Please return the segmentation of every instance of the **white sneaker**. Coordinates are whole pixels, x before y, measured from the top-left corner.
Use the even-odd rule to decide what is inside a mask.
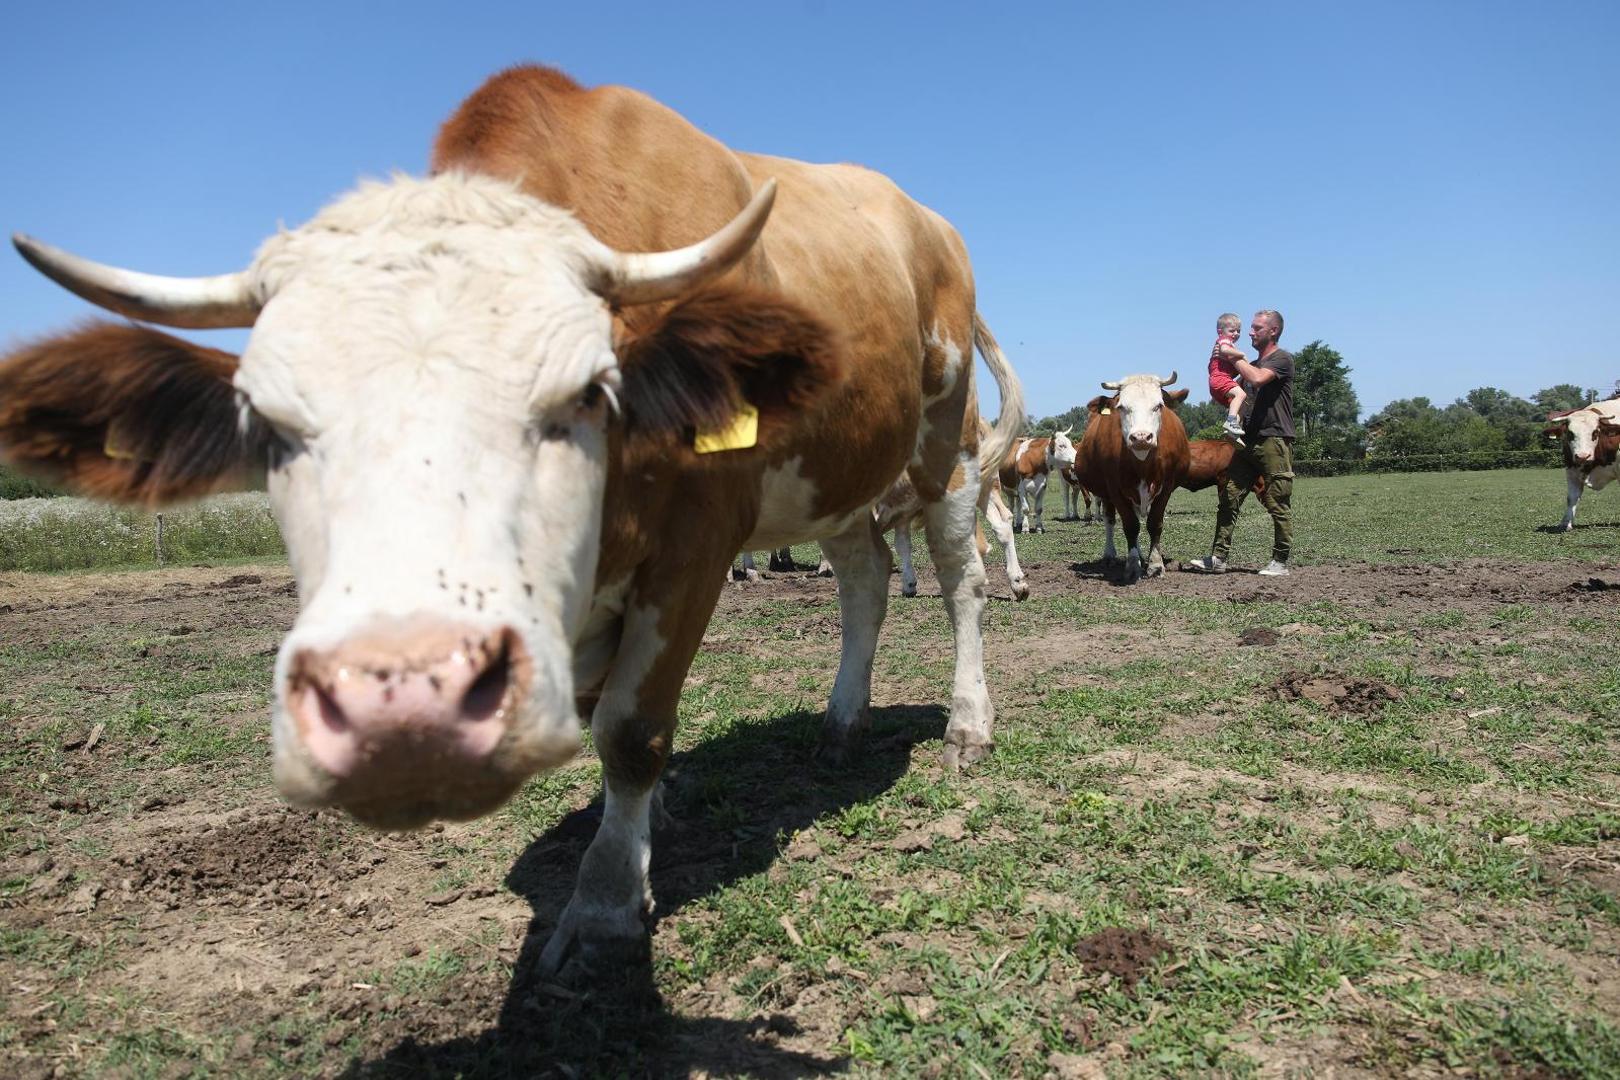
[[[1236,417],[1229,415],[1223,424],[1222,431],[1223,436],[1236,442],[1242,443],[1245,434],[1241,421]]]
[[[1262,576],[1288,576],[1290,571],[1286,563],[1273,559],[1263,568],[1258,571],[1258,574]]]
[[[1185,568],[1194,572],[1214,574],[1223,574],[1228,572],[1228,566],[1225,560],[1211,554],[1201,559],[1191,560],[1185,564]]]

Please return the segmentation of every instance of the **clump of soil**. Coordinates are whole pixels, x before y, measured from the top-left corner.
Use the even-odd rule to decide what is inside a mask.
[[[1173,955],[1173,949],[1167,941],[1150,931],[1142,929],[1132,930],[1111,926],[1083,939],[1074,946],[1076,955],[1089,971],[1110,973],[1130,989],[1150,970],[1156,960]]]
[[[385,856],[374,847],[352,843],[353,827],[323,814],[285,810],[233,815],[220,824],[165,833],[139,852],[113,855],[112,862],[126,868],[126,888],[156,901],[208,903],[229,898],[257,897],[272,901],[279,907],[299,907],[324,896],[335,887],[369,873]]]
[[[1241,646],[1268,646],[1277,644],[1279,640],[1279,635],[1277,631],[1268,627],[1252,627],[1239,634],[1238,641]]]
[[[1400,692],[1378,680],[1320,676],[1294,671],[1284,675],[1272,686],[1277,697],[1283,700],[1305,700],[1334,712],[1361,716],[1370,715],[1391,702],[1399,700]]]

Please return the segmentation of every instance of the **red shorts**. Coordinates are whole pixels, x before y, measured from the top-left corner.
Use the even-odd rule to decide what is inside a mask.
[[[1209,387],[1212,398],[1222,404],[1229,404],[1233,391],[1240,388],[1234,377],[1236,368],[1228,362],[1218,359],[1211,359],[1209,367]]]

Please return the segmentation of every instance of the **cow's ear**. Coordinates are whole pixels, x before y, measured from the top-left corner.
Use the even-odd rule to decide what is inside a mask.
[[[23,347],[0,361],[0,459],[89,496],[150,505],[199,496],[243,482],[255,450],[246,435],[231,378],[238,360],[233,355],[136,325],[98,323]]]
[[[1105,408],[1110,408],[1113,400],[1109,395],[1098,395],[1089,401],[1086,406],[1088,413],[1092,416],[1096,416]]]
[[[1190,392],[1190,388],[1183,388],[1173,391],[1162,391],[1164,402],[1171,407],[1175,408],[1184,403]]]
[[[779,295],[756,288],[715,288],[673,306],[652,328],[620,346],[621,400],[627,436],[669,439],[689,447],[695,442],[729,450],[769,447],[783,439],[803,413],[820,405],[845,379],[845,361],[834,332],[802,307]]]

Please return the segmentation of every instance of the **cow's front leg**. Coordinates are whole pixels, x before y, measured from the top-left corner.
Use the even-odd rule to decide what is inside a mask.
[[[1032,491],[1032,500],[1034,519],[1034,526],[1033,531],[1044,534],[1043,510],[1044,504],[1044,495],[1047,483],[1047,478],[1045,474],[1038,474],[1028,482]]]
[[[839,598],[842,636],[840,662],[824,721],[819,756],[833,763],[842,763],[869,724],[870,686],[878,633],[886,613],[891,552],[871,515],[863,514],[841,534],[822,540],[822,550],[835,572]]]
[[[1566,478],[1568,490],[1567,497],[1567,508],[1561,527],[1561,531],[1572,531],[1577,508],[1584,490],[1584,478],[1580,470],[1572,468],[1566,468]]]
[[[604,817],[582,859],[575,889],[539,959],[540,974],[570,982],[587,981],[622,970],[627,962],[645,964],[650,956],[647,923],[653,904],[648,873],[651,853],[650,816],[655,790],[673,741],[680,689],[720,589],[703,587],[714,579],[711,572],[695,572],[680,576],[662,572],[645,575],[664,586],[653,593],[633,587],[625,608],[618,643],[591,715],[592,740],[604,767]]]
[[[1022,500],[1022,480],[1012,489],[1008,499],[1011,517],[1011,528],[1016,533],[1022,531],[1024,526]]]
[[[1132,506],[1128,504],[1120,510],[1121,522],[1128,548],[1123,579],[1126,583],[1135,583],[1141,579],[1142,560],[1139,546],[1141,523]]]
[[[1146,568],[1146,576],[1151,578],[1163,575],[1165,571],[1165,562],[1161,547],[1162,528],[1169,497],[1162,497],[1153,503],[1149,513],[1147,525],[1150,547]]]
[[[902,579],[902,595],[906,597],[915,597],[917,593],[917,580],[913,563],[911,525],[911,521],[903,521],[895,527],[895,549],[899,559]]]

